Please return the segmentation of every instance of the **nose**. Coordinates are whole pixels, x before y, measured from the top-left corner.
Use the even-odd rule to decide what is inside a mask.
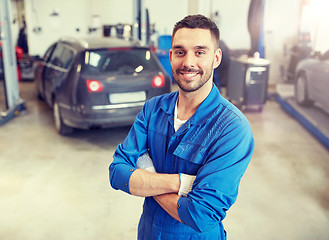
[[[184,58],[183,65],[183,67],[192,68],[196,66],[194,53],[189,52],[187,53],[186,54]]]

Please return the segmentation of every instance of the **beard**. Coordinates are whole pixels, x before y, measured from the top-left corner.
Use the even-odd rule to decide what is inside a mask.
[[[200,69],[189,68],[185,67],[181,69],[177,69],[176,71],[172,71],[174,80],[175,80],[180,89],[184,91],[185,92],[192,92],[196,91],[202,87],[206,83],[211,79],[213,70],[212,71],[213,64],[204,75],[204,71]],[[180,76],[181,72],[192,73],[197,73],[200,78],[192,81],[188,82]]]

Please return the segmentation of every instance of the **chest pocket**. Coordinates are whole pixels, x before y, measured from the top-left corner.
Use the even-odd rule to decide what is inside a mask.
[[[177,147],[174,152],[173,154],[178,157],[183,159],[186,161],[191,162],[195,164],[200,165],[204,164],[206,157],[205,148],[200,145],[198,145],[190,143],[185,142],[181,142]]]

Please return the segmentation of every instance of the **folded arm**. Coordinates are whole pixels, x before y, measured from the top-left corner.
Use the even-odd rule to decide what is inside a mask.
[[[131,176],[129,182],[129,189],[131,194],[137,196],[145,197],[159,195],[167,193],[178,193],[180,185],[179,174],[162,174],[150,172],[146,170],[142,169],[136,169]]]

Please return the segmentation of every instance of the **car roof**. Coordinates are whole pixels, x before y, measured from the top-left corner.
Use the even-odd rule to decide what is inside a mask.
[[[143,46],[140,41],[121,39],[108,37],[90,38],[72,38],[64,37],[59,40],[59,42],[61,42],[66,43],[80,50],[91,50],[95,49],[112,48],[133,47],[141,47],[145,48],[147,46]]]

